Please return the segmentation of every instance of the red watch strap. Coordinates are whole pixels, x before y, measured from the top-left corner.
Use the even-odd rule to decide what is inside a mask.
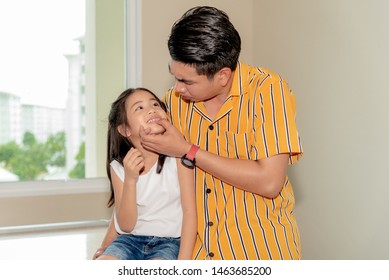
[[[189,151],[186,155],[186,158],[190,160],[194,160],[196,154],[199,148],[199,147],[193,144],[192,145]]]

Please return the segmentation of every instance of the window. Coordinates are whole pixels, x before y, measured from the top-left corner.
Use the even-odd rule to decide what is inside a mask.
[[[16,1],[0,1],[0,31],[2,35],[2,44],[0,48],[0,108],[0,181],[55,179],[69,178],[69,174],[73,171],[73,178],[85,178],[105,177],[105,159],[106,117],[114,94],[122,91],[125,86],[139,84],[140,70],[138,38],[130,34],[139,33],[137,23],[140,17],[140,0],[121,1],[95,0],[55,0],[18,0]],[[27,158],[26,153],[31,157],[32,164],[38,167],[34,170],[22,170],[28,164],[20,163],[14,159],[11,163],[10,155],[16,155],[19,150],[26,152],[19,157]],[[126,40],[126,14],[127,10],[131,14],[127,23],[131,30],[127,31],[130,35]],[[126,63],[126,52],[129,52],[129,63]],[[37,156],[46,156],[45,162]],[[36,145],[34,154],[31,145]],[[31,144],[24,150],[23,145]]]
[[[121,92],[126,85],[126,25],[125,14],[127,1],[95,0],[33,0],[24,0],[6,1],[0,0],[0,33],[3,37],[0,46],[0,62],[15,47],[20,55],[16,57],[11,69],[0,70],[0,116],[0,145],[10,142],[10,134],[16,140],[7,148],[15,150],[15,143],[21,145],[23,141],[21,118],[27,119],[23,127],[35,125],[30,114],[50,115],[44,122],[42,116],[37,123],[58,132],[59,124],[53,124],[54,120],[62,119],[61,114],[65,114],[65,130],[81,124],[80,129],[70,138],[85,142],[85,179],[75,180],[58,180],[62,170],[51,166],[51,175],[43,174],[45,180],[12,181],[13,178],[0,182],[0,208],[8,213],[15,213],[6,219],[0,218],[0,226],[80,220],[101,219],[108,212],[105,206],[105,195],[109,190],[105,175],[106,121],[110,104],[117,93]],[[69,78],[64,87],[66,92],[59,97],[53,97],[55,91],[59,91],[60,82],[48,86],[44,81],[55,80],[59,74],[49,67],[51,71],[40,71],[38,67],[32,67],[28,62],[28,56],[23,53],[23,48],[31,46],[40,38],[43,42],[46,36],[33,36],[34,29],[28,32],[28,27],[38,23],[29,22],[27,13],[35,15],[30,21],[38,20],[41,28],[50,24],[56,33],[69,34],[71,52],[64,52],[60,55],[65,63],[65,69],[60,73]],[[32,90],[28,91],[29,96],[24,99],[3,82],[11,70],[15,72],[38,72],[43,80],[28,82],[19,76],[16,82],[27,84],[31,90],[34,83],[48,87],[50,95],[44,97],[46,103],[35,106],[37,99],[30,96]],[[65,15],[67,24],[77,21],[85,26],[78,29],[86,32],[82,39],[82,32],[70,34],[53,25],[59,10]],[[74,198],[83,195],[84,204],[89,205],[88,209],[73,209],[67,217],[56,218],[64,208],[53,209],[58,205],[65,203],[62,197],[79,207]],[[72,99],[80,110],[75,113],[65,110],[67,103],[65,98],[70,90],[78,99]],[[38,64],[43,64],[43,56],[51,52],[38,50],[33,54]],[[53,44],[66,45],[57,35],[50,36]],[[12,45],[4,40],[6,35],[16,42],[15,36],[23,43]],[[33,133],[26,139],[44,142]],[[4,171],[4,162],[2,160],[0,172],[8,175],[12,172]],[[37,11],[44,11],[45,21],[37,15]],[[73,155],[79,151],[80,143],[73,148]],[[45,219],[40,216],[44,213],[51,217]],[[22,213],[31,213],[27,220]],[[53,210],[38,212],[37,208]],[[74,162],[68,166],[68,170],[75,166]],[[66,6],[72,6],[70,13]],[[11,13],[12,18],[4,16]],[[44,112],[48,108],[53,110]],[[129,0],[135,3],[140,1]],[[16,205],[24,207],[20,209]],[[74,9],[79,9],[77,13]]]
[[[0,56],[0,122],[2,127],[0,137],[0,181],[52,180],[51,179],[85,178],[83,149],[85,141],[85,18],[85,1],[81,0],[54,1],[48,0],[16,0],[14,1],[0,1],[0,33],[2,37]]]

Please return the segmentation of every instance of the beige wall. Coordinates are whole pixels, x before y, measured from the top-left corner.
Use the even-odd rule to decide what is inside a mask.
[[[269,68],[282,74],[289,82],[296,95],[298,110],[297,120],[305,152],[303,159],[290,169],[290,175],[296,194],[296,212],[301,231],[304,259],[389,259],[389,222],[386,198],[389,194],[389,184],[386,178],[389,163],[386,157],[389,153],[389,46],[389,19],[385,16],[389,10],[389,2],[383,0],[367,1],[344,0],[314,1],[307,0],[249,1],[186,1],[170,0],[161,2],[157,0],[143,0],[143,83],[160,94],[173,83],[167,71],[168,58],[166,43],[171,24],[188,8],[202,4],[213,5],[226,11],[241,33],[243,45],[242,59],[253,64]]]
[[[106,208],[109,197],[109,193],[97,193],[93,194],[78,194],[54,196],[9,197],[7,198],[0,198],[0,211],[1,215],[0,222],[0,226],[13,226],[58,223],[85,221],[91,221],[103,219],[110,219],[112,208]]]
[[[263,32],[254,38],[255,52],[254,63],[268,67],[283,74],[294,90],[297,98],[298,112],[297,119],[305,152],[303,159],[290,169],[297,200],[296,210],[301,231],[304,257],[310,259],[389,259],[389,224],[387,202],[389,194],[388,172],[389,138],[389,20],[387,16],[389,5],[387,1],[338,0],[320,1],[301,0],[285,1],[255,1],[254,9],[258,14],[255,24]]]

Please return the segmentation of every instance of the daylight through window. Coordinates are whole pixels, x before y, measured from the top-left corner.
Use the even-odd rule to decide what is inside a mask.
[[[0,182],[78,178],[85,178],[85,33],[85,0],[54,1],[50,0],[16,0],[14,1],[0,1],[0,33],[2,38],[0,49]]]

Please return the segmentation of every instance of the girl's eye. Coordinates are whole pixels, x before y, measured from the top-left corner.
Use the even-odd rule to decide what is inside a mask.
[[[160,107],[160,104],[157,102],[156,101],[153,105],[153,106],[158,107]]]
[[[137,106],[135,109],[135,111],[137,111],[143,109],[143,106]]]

